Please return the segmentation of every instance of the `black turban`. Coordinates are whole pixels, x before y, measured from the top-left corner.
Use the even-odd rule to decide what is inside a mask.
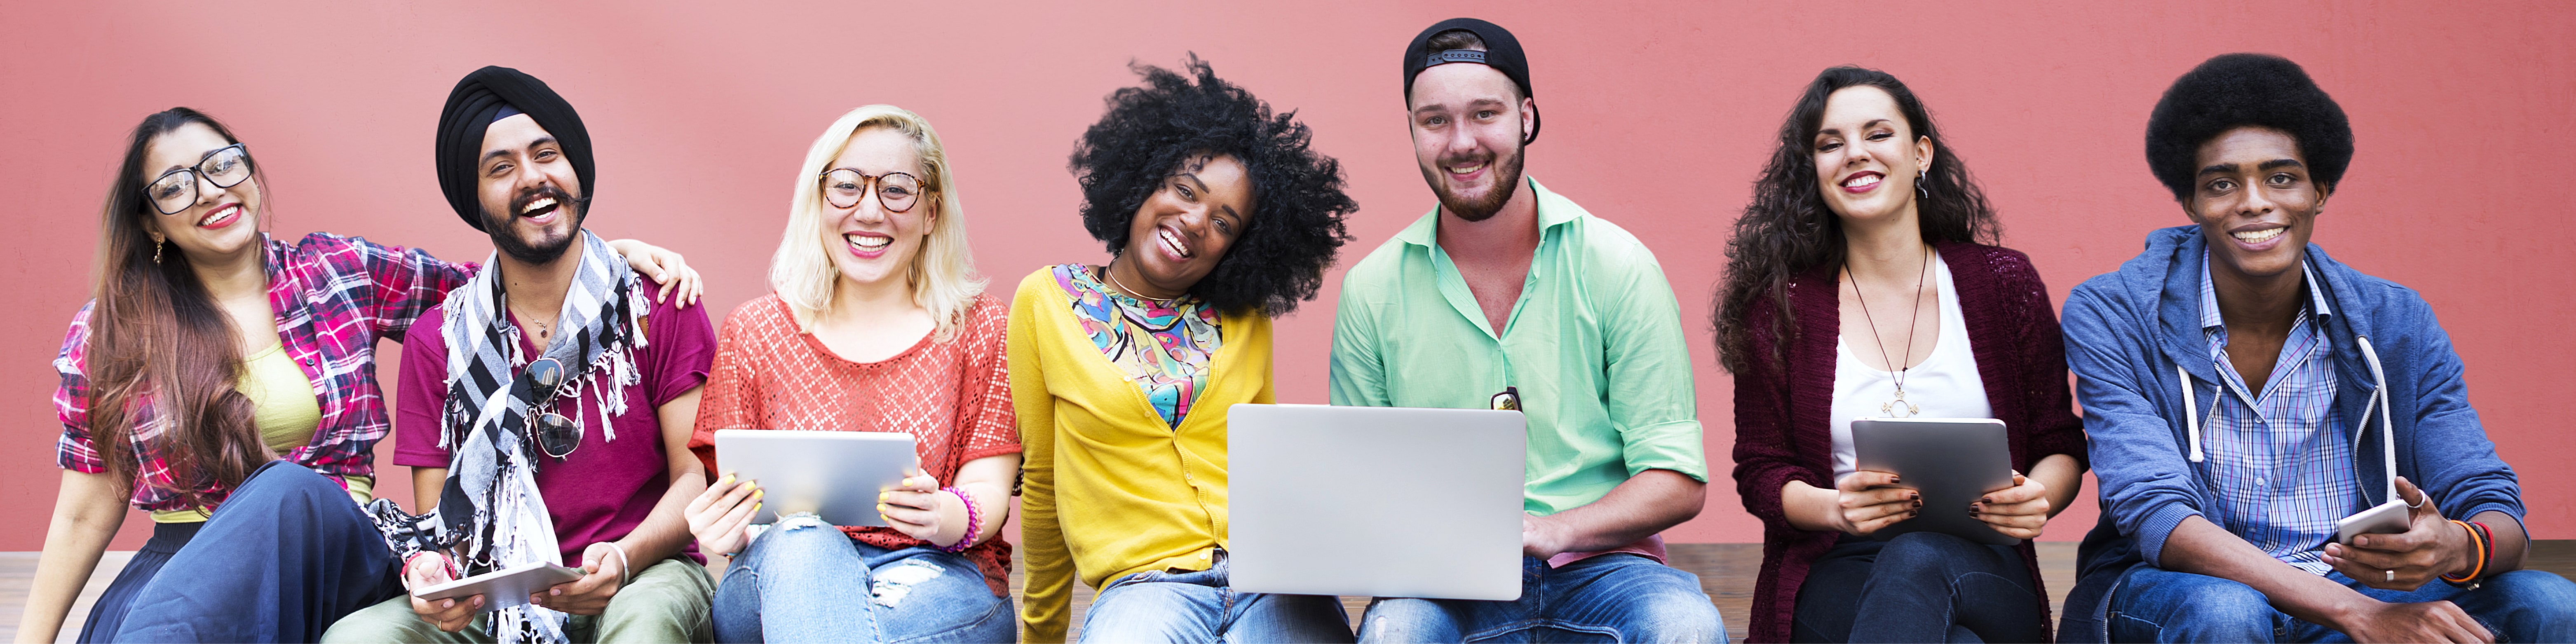
[[[510,67],[486,66],[467,75],[452,89],[440,118],[435,149],[436,167],[441,188],[454,210],[477,231],[484,228],[482,209],[478,193],[478,160],[487,128],[504,109],[515,109],[528,115],[556,139],[567,160],[571,163],[580,182],[580,198],[586,202],[592,197],[595,183],[591,142],[577,111],[540,80]]]

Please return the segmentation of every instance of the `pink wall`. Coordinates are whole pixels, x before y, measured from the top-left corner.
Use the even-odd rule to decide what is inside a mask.
[[[1345,162],[1360,212],[1346,260],[1367,252],[1431,205],[1405,140],[1396,53],[1417,29],[1460,10],[1377,2],[1237,3],[866,3],[764,3],[756,10],[703,3],[73,3],[14,4],[0,30],[0,168],[22,223],[0,243],[0,365],[0,471],[17,483],[0,492],[0,551],[39,548],[56,484],[48,361],[88,288],[98,206],[126,131],[144,114],[177,104],[228,119],[266,166],[278,234],[324,230],[425,247],[448,259],[479,259],[489,244],[453,217],[435,187],[430,138],[444,94],[460,74],[487,63],[516,66],[547,80],[581,109],[600,151],[596,231],[677,247],[711,278],[710,308],[717,316],[760,293],[795,168],[809,140],[843,110],[891,101],[927,115],[949,141],[981,266],[1001,290],[1042,264],[1104,257],[1078,226],[1064,157],[1109,90],[1132,82],[1125,62],[1174,63],[1188,51],[1315,127],[1317,147]],[[2066,288],[2133,255],[2145,230],[2184,221],[2140,160],[2142,121],[2166,83],[2210,54],[2246,50],[2282,53],[2304,64],[2353,116],[2360,153],[2317,239],[2346,261],[2418,289],[2444,314],[2493,437],[2522,474],[2537,537],[2576,539],[2576,470],[2548,467],[2576,456],[2560,425],[2576,344],[2557,331],[2575,316],[2576,232],[2552,175],[2576,116],[2576,9],[2561,3],[2095,3],[2026,9],[2023,3],[1898,3],[1879,13],[1834,3],[1501,3],[1478,13],[1515,30],[1528,49],[1548,125],[1527,166],[1553,188],[1635,232],[1659,253],[1695,334],[1702,334],[1725,234],[1795,92],[1822,66],[1858,62],[1904,77],[1933,108],[2004,214],[2010,245],[2032,254],[2061,299]],[[1674,531],[1679,541],[1757,541],[1760,533],[1727,482],[1731,385],[1701,341],[1693,349],[1712,470],[1720,475],[1703,517]],[[1282,400],[1322,402],[1333,290],[1278,327]],[[2073,540],[2093,519],[2088,501],[2049,534]],[[141,543],[132,523],[118,546]]]

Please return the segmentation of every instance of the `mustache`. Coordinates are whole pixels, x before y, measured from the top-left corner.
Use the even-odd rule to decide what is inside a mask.
[[[512,200],[508,215],[515,216],[525,212],[528,205],[540,199],[552,198],[559,204],[558,209],[565,205],[571,205],[579,200],[557,186],[550,184],[545,184],[524,190]]]
[[[1499,155],[1489,152],[1481,152],[1479,153],[1455,154],[1443,157],[1439,160],[1439,164],[1444,167],[1463,165],[1486,164],[1491,163]]]

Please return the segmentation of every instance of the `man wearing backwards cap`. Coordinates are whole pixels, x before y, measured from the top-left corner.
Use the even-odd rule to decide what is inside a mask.
[[[1528,448],[1523,537],[1526,573],[1519,601],[1488,601],[1379,598],[1368,608],[1359,635],[1362,642],[1550,641],[1601,636],[1629,642],[1720,641],[1725,635],[1720,617],[1694,575],[1665,565],[1659,532],[1694,517],[1701,509],[1707,475],[1686,343],[1675,298],[1653,255],[1635,237],[1522,175],[1523,152],[1541,128],[1525,57],[1512,33],[1485,21],[1460,17],[1423,30],[1403,52],[1409,124],[1420,170],[1440,203],[1347,272],[1337,312],[1331,367],[1331,402],[1341,405],[1518,409],[1527,416]]]
[[[711,583],[685,524],[683,507],[705,488],[699,462],[685,447],[716,342],[704,310],[652,297],[660,283],[636,273],[600,239],[582,228],[595,187],[590,140],[577,112],[540,80],[510,68],[486,67],[465,76],[452,91],[439,123],[435,165],[447,200],[466,223],[489,234],[497,250],[477,274],[412,326],[405,341],[397,394],[395,463],[412,467],[420,516],[407,515],[387,501],[370,508],[403,564],[405,585],[413,590],[474,574],[541,561],[579,567],[582,577],[523,597],[395,598],[341,620],[324,640],[425,642],[706,641],[712,639]]]

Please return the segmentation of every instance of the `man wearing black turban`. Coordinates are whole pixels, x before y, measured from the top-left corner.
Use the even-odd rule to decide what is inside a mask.
[[[478,273],[410,327],[404,345],[396,415],[397,463],[414,468],[426,514],[412,515],[381,499],[369,508],[390,547],[403,556],[405,587],[417,590],[476,573],[543,564],[577,567],[571,580],[548,580],[527,597],[395,598],[345,618],[325,634],[324,641],[480,642],[709,641],[713,583],[694,551],[683,508],[706,487],[699,461],[684,448],[716,342],[704,309],[650,296],[659,281],[640,274],[608,243],[582,229],[594,179],[590,140],[578,113],[546,84],[513,68],[485,67],[461,79],[448,98],[436,140],[436,167],[442,190],[460,217],[492,238],[496,251]]]

